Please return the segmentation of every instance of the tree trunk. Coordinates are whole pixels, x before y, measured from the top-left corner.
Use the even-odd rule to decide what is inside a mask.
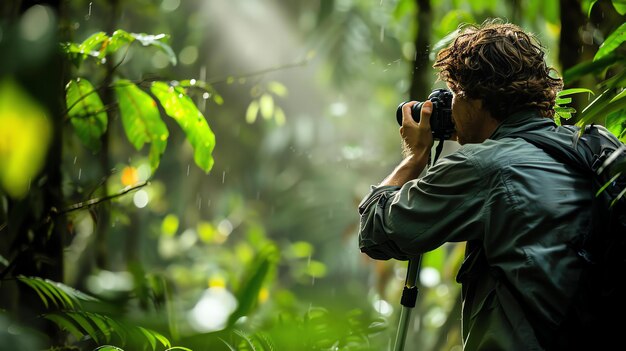
[[[415,46],[415,56],[412,74],[412,78],[410,90],[410,100],[414,100],[423,101],[427,98],[431,91],[430,85],[432,72],[429,59],[431,30],[431,23],[432,13],[430,0],[416,0],[417,12],[417,31],[414,42]]]
[[[60,33],[56,32],[51,41],[50,50],[36,52],[41,56],[27,60],[17,57],[17,62],[7,73],[6,69],[0,73],[0,79],[4,79],[3,75],[8,74],[23,89],[43,107],[50,122],[51,137],[42,171],[32,179],[29,190],[24,199],[8,199],[6,209],[6,232],[2,232],[3,239],[2,252],[10,262],[9,266],[1,272],[3,278],[15,278],[20,275],[37,277],[63,282],[63,248],[65,240],[66,222],[65,216],[58,212],[63,207],[62,178],[61,173],[64,97],[64,84],[65,62],[58,48]],[[57,329],[39,315],[44,312],[44,306],[35,292],[24,284],[16,283],[17,285],[3,284],[0,300],[3,308],[10,312],[13,318],[36,329],[49,336],[55,344],[61,337]],[[23,13],[35,5],[45,5],[55,13],[56,17],[51,20],[51,28],[61,28],[53,22],[61,17],[61,1],[10,1],[4,3],[0,9],[3,20],[14,28]],[[16,55],[20,52],[7,52],[8,55]],[[15,37],[10,39],[17,41],[22,39]]]
[[[583,41],[583,34],[587,23],[587,19],[581,8],[580,0],[560,0],[560,8],[561,34],[559,42],[559,61],[561,65],[561,74],[564,74],[566,70],[588,59],[591,59],[595,50],[593,43]],[[577,111],[573,118],[567,121],[563,120],[563,124],[574,124],[583,109],[589,102],[586,96],[582,94],[573,94],[571,106]],[[595,85],[595,80],[591,77],[586,77],[578,81],[570,82],[566,81],[563,89],[574,88],[583,88],[594,89]]]
[[[111,227],[111,205],[108,201],[99,205],[97,211],[96,236],[96,266],[101,269],[110,269],[109,264],[108,242],[107,238]],[[101,143],[102,147],[99,156],[101,170],[104,178],[102,197],[108,196],[108,179],[112,174],[112,169],[110,159],[110,145],[111,125],[114,119],[111,117],[117,110],[110,108],[108,114],[109,126],[101,138]],[[115,102],[111,85],[113,81],[113,71],[114,69],[113,60],[110,59],[105,62],[106,71],[106,76],[103,82],[104,88],[102,95],[103,104],[107,107],[112,107]],[[119,13],[119,0],[109,0],[111,11],[107,28],[108,34],[111,35],[115,29],[116,23]]]

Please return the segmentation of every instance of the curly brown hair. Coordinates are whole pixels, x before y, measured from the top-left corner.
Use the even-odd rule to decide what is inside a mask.
[[[550,76],[556,69],[547,66],[544,58],[545,54],[543,47],[535,36],[525,32],[518,26],[498,20],[489,20],[480,25],[463,25],[459,27],[457,36],[451,45],[439,51],[434,67],[439,70],[438,75],[441,80],[447,83],[454,93],[469,98],[482,100],[484,106],[496,120],[502,120],[514,112],[529,108],[537,108],[544,117],[553,117],[556,95],[563,87],[562,78]]]

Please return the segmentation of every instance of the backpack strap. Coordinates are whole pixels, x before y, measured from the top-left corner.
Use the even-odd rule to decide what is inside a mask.
[[[556,159],[579,170],[584,173],[588,173],[591,171],[588,162],[582,154],[577,150],[578,142],[581,136],[581,133],[572,127],[573,128],[567,128],[574,132],[571,145],[566,145],[559,143],[542,133],[535,131],[530,131],[511,134],[505,137],[520,138],[528,142],[541,149]],[[589,129],[585,128],[586,133]]]

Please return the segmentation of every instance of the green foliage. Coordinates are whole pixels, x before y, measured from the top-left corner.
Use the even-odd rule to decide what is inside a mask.
[[[187,94],[187,89],[176,82],[170,84],[157,81],[152,83],[149,93],[142,90],[139,85],[122,78],[117,79],[111,87],[96,88],[85,78],[77,77],[68,83],[66,92],[67,114],[78,136],[85,145],[94,152],[99,151],[103,134],[107,131],[108,122],[111,117],[108,112],[109,107],[105,107],[98,93],[103,89],[113,88],[117,97],[116,103],[119,109],[123,126],[129,142],[139,151],[146,143],[150,143],[149,160],[153,172],[158,168],[161,157],[166,148],[169,135],[166,125],[163,121],[159,106],[178,123],[185,133],[194,150],[194,161],[205,173],[209,173],[214,163],[212,152],[215,145],[215,137],[205,118]],[[164,34],[153,35],[132,33],[117,29],[110,37],[103,32],[94,33],[81,43],[67,43],[62,46],[64,51],[78,67],[88,58],[95,58],[99,64],[106,63],[107,57],[111,57],[124,47],[136,41],[145,46],[154,46],[166,53],[174,66],[177,62],[176,56],[170,46],[163,41],[168,37]],[[186,86],[195,85],[213,93],[213,99],[217,102],[222,102],[221,96],[206,82],[195,82]],[[123,63],[123,58],[116,66]]]
[[[593,123],[599,123],[606,126],[610,131],[619,137],[622,141],[626,141],[626,94],[623,88],[626,82],[626,72],[624,68],[625,58],[617,51],[626,39],[626,23],[623,23],[607,37],[600,47],[593,59],[581,63],[571,68],[564,73],[564,81],[570,84],[581,79],[587,75],[591,75],[597,78],[599,82],[597,86],[601,93],[582,110],[576,122],[579,126]],[[573,108],[562,106],[571,102],[571,99],[563,99],[562,96],[580,92],[592,92],[587,89],[571,89],[562,92],[558,95],[556,110],[558,118],[569,118],[575,112]],[[592,6],[593,2],[588,6]]]
[[[624,23],[607,37],[605,41],[602,43],[593,60],[595,61],[604,57],[616,50],[626,39],[626,23]]]
[[[208,173],[213,166],[214,162],[212,152],[215,145],[215,137],[204,117],[189,97],[185,94],[185,90],[181,87],[167,84],[163,82],[153,82],[151,86],[151,91],[163,107],[166,113],[175,120],[185,133],[188,140],[194,148],[194,159],[197,165],[203,170]]]
[[[66,87],[66,103],[68,107],[68,117],[75,130],[77,135],[86,146],[95,152],[100,150],[101,144],[100,138],[106,132],[108,123],[107,115],[103,103],[92,84],[86,79],[80,78],[69,81]]]
[[[151,146],[149,155],[150,165],[153,171],[157,169],[160,161],[161,156],[165,150],[169,133],[165,124],[161,119],[160,113],[157,106],[151,96],[143,91],[133,83],[127,80],[119,80],[115,85],[115,91],[117,95],[121,118],[128,139],[135,148],[139,150],[143,147],[144,143],[151,143]]]
[[[77,67],[81,65],[84,60],[90,57],[98,59],[102,63],[106,62],[106,57],[116,53],[122,48],[137,40],[140,43],[144,46],[154,46],[164,51],[174,66],[177,62],[176,56],[170,46],[164,42],[169,37],[165,34],[151,35],[143,33],[129,33],[123,30],[118,29],[110,36],[103,32],[96,32],[80,43],[66,43],[62,44],[63,49]]]
[[[246,122],[250,123],[254,123],[260,113],[263,119],[268,120],[273,119],[277,125],[283,125],[286,119],[284,111],[275,102],[275,97],[285,97],[287,94],[287,88],[282,83],[275,81],[270,81],[264,89],[258,86],[252,89],[253,100],[249,104],[246,110]]]
[[[572,89],[566,89],[559,92],[556,99],[554,108],[555,112],[555,116],[554,117],[555,121],[559,126],[561,123],[561,119],[570,119],[575,112],[575,108],[566,106],[572,102],[572,98],[568,98],[564,97],[566,96],[579,93],[587,93],[593,95],[593,91],[589,89],[581,88],[574,88]]]
[[[17,279],[30,287],[37,293],[46,308],[50,307],[50,302],[59,308],[68,309],[73,309],[81,307],[80,301],[94,301],[98,300],[89,295],[72,288],[64,284],[37,277],[32,277],[18,276]]]
[[[48,308],[52,307],[51,302],[58,310],[54,312],[45,313],[40,317],[51,321],[61,329],[70,333],[78,343],[85,337],[91,338],[96,345],[104,344],[116,340],[122,345],[138,343],[150,345],[152,350],[156,350],[159,345],[170,348],[172,344],[167,337],[154,330],[122,322],[104,314],[91,312],[85,309],[81,303],[86,301],[97,303],[101,303],[99,299],[61,283],[35,277],[18,276],[18,280],[33,289],[38,295],[43,304]],[[103,345],[97,349],[104,350],[109,349],[114,350],[119,349],[109,345]]]

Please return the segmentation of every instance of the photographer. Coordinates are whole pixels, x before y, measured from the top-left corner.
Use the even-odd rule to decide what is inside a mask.
[[[564,323],[572,304],[583,269],[583,261],[575,251],[575,238],[589,226],[591,197],[589,177],[555,159],[542,150],[520,138],[509,137],[515,133],[533,131],[544,134],[556,142],[569,143],[573,137],[570,130],[556,126],[552,118],[556,95],[563,85],[546,63],[541,45],[535,37],[514,25],[497,21],[490,21],[482,24],[462,26],[452,44],[438,53],[434,67],[452,92],[452,116],[460,149],[439,160],[418,179],[428,163],[433,140],[430,120],[434,105],[429,101],[424,102],[417,123],[411,116],[412,101],[402,106],[402,124],[400,128],[404,159],[389,175],[364,198],[359,207],[360,219],[359,244],[361,251],[375,259],[410,259],[437,248],[448,242],[466,242],[466,257],[457,275],[457,281],[462,284],[462,336],[465,350],[529,350],[562,349],[568,343],[576,343],[578,335]]]

